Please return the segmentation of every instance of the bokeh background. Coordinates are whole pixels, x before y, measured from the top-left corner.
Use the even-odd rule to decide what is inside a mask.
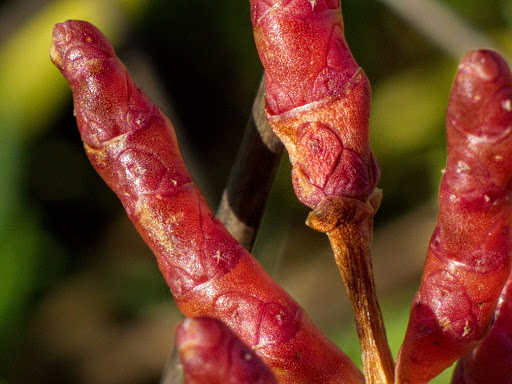
[[[240,140],[262,72],[252,39],[248,1],[232,0],[185,1],[173,0],[9,0],[0,7],[0,384],[49,383],[156,384],[172,347],[173,330],[180,318],[151,254],[122,212],[119,202],[88,165],[74,121],[70,90],[48,59],[52,25],[70,18],[87,20],[98,26],[112,41],[138,84],[170,115],[175,124],[186,161],[212,207],[216,208]],[[356,58],[369,76],[374,91],[371,127],[372,145],[382,167],[383,204],[377,216],[374,245],[375,273],[391,346],[396,355],[405,330],[410,302],[419,281],[426,248],[436,218],[436,191],[445,161],[444,116],[449,89],[460,57],[470,48],[493,47],[510,59],[512,55],[512,2],[508,0],[345,0],[343,5],[347,39]],[[284,156],[254,253],[278,281],[306,308],[316,322],[360,365],[359,348],[350,308],[324,235],[316,233],[303,225],[308,211],[297,202],[290,185],[289,162]],[[449,371],[434,382],[448,383]]]

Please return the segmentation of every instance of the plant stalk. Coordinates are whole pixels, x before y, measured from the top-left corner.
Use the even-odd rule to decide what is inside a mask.
[[[265,89],[264,78],[262,78],[252,109],[252,113],[245,129],[244,136],[227,184],[222,196],[216,215],[239,243],[251,253],[259,229],[270,191],[276,174],[283,150],[283,145],[274,133],[265,116]]]
[[[394,363],[386,336],[384,324],[376,293],[371,262],[371,252],[370,248],[373,229],[373,217],[379,206],[382,198],[382,190],[376,189],[366,204],[359,200],[341,197],[326,198],[316,209],[309,214],[307,221],[307,225],[328,235],[339,270],[348,292],[354,312],[358,335],[360,340],[363,365],[366,378],[368,384],[392,384],[394,380]]]

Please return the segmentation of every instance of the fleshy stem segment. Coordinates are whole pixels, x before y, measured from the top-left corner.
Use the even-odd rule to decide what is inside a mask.
[[[172,125],[165,115],[137,88],[106,38],[91,24],[80,21],[68,21],[54,27],[51,58],[68,81],[73,92],[78,127],[89,159],[98,172],[119,197],[128,215],[141,235],[155,253],[160,269],[170,288],[180,309],[188,317],[212,316],[221,320],[233,329],[242,341],[257,351],[274,373],[279,383],[307,384],[328,383],[361,384],[365,380],[351,360],[323,335],[293,299],[269,277],[249,253],[239,245],[215,217],[189,174],[181,157]]]
[[[347,287],[354,311],[361,344],[365,375],[369,384],[388,384],[394,381],[394,364],[386,337],[380,309],[377,301],[371,265],[370,248],[374,215],[380,203],[381,193],[376,187],[380,172],[369,145],[369,120],[371,93],[368,79],[353,57],[344,38],[344,31],[340,0],[251,0],[251,13],[256,46],[265,70],[267,117],[272,127],[287,149],[292,166],[292,181],[298,199],[313,210],[306,223],[314,229],[327,233],[342,277]]]
[[[250,116],[245,129],[244,135],[227,184],[224,190],[216,215],[232,236],[247,250],[251,253],[259,229],[268,197],[276,174],[284,147],[272,130],[265,116],[265,89],[264,78],[262,78],[253,105]],[[164,369],[160,384],[184,384],[183,368],[175,348]]]
[[[240,341],[233,331],[220,321],[209,317],[202,317],[194,319],[187,318],[177,325],[175,341],[185,370],[185,384],[277,384],[276,379],[270,370],[254,351]]]
[[[421,284],[412,304],[409,323],[397,363],[397,384],[425,384],[464,354],[475,348],[490,329],[498,300],[510,273],[512,246],[511,230],[512,210],[512,118],[512,79],[509,67],[499,54],[490,50],[471,51],[461,60],[451,91],[446,120],[448,145],[448,157],[439,192],[439,212],[438,221],[430,242]]]
[[[451,384],[502,384],[512,382],[512,275],[511,275],[499,299],[494,322],[490,332],[480,344],[479,346],[458,360]]]

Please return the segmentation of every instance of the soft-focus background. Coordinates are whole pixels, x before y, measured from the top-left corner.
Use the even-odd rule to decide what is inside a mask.
[[[180,318],[152,256],[122,212],[120,204],[87,163],[75,125],[69,88],[48,59],[52,25],[70,18],[92,21],[111,39],[137,82],[173,118],[188,165],[213,208],[217,205],[246,122],[262,71],[253,45],[248,0],[168,1],[146,0],[10,0],[0,7],[0,384],[49,383],[156,384],[172,346],[174,326]],[[469,48],[494,47],[510,59],[512,55],[512,2],[508,0],[347,0],[343,3],[347,38],[356,58],[370,77],[374,93],[372,119],[372,145],[382,167],[383,205],[376,219],[374,255],[378,287],[393,353],[397,352],[405,330],[410,301],[419,281],[424,255],[436,214],[436,193],[445,157],[444,116],[448,93],[458,60]],[[308,211],[297,202],[291,190],[288,161],[284,157],[254,254],[309,312],[315,321],[360,364],[359,349],[349,305],[325,238],[303,225]],[[434,382],[448,383],[449,372]]]

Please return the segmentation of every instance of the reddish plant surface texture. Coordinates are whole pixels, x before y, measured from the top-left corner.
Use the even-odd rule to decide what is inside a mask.
[[[376,186],[379,176],[379,169],[369,147],[368,126],[371,93],[368,79],[353,57],[344,38],[340,0],[298,1],[261,1],[251,0],[251,14],[256,45],[265,71],[267,112],[271,125],[287,149],[293,166],[292,179],[298,199],[314,210],[325,196],[344,196],[359,199],[365,202]]]
[[[218,320],[208,317],[195,319],[187,318],[177,326],[175,341],[186,375],[186,384],[201,384],[205,383],[216,384],[236,384],[240,383],[255,384],[276,384],[276,380],[270,369],[255,353],[252,349],[240,341],[230,328]]]
[[[457,364],[453,377],[452,384],[472,384],[495,383],[509,383],[512,377],[512,365],[511,363],[512,355],[512,280],[510,276],[507,284],[500,298],[496,313],[496,319],[490,332],[480,345],[460,359]]]
[[[155,254],[161,270],[181,311],[190,318],[178,327],[177,342],[188,383],[365,383],[365,377],[342,351],[318,330],[298,304],[278,285],[216,219],[185,167],[171,122],[133,82],[105,36],[92,25],[82,21],[67,21],[54,27],[51,58],[68,81],[73,92],[77,121],[87,155],[95,168],[120,199],[134,225]],[[364,364],[367,383],[424,384],[460,358],[453,380],[454,384],[512,383],[512,304],[510,276],[512,241],[510,232],[512,176],[512,79],[508,65],[496,52],[483,50],[470,52],[462,59],[452,88],[447,115],[448,157],[439,195],[439,217],[428,250],[422,282],[412,304],[410,320],[398,359],[395,380],[384,348],[375,353],[376,361],[382,356],[382,375]],[[371,238],[371,222],[380,195],[374,193],[380,172],[369,146],[368,123],[371,96],[368,78],[355,62],[344,38],[340,0],[251,1],[251,15],[257,49],[265,69],[267,118],[287,149],[293,166],[292,179],[298,198],[315,211],[310,221],[326,227],[351,298],[375,301],[370,265],[362,270],[362,282],[346,272],[360,268],[359,261],[369,262],[368,245]],[[379,321],[380,312],[364,309],[355,315],[360,335]],[[372,355],[372,344],[362,342],[363,356]],[[375,333],[385,339],[383,328]],[[355,251],[361,259],[349,257]]]
[[[474,348],[490,329],[499,296],[510,273],[512,242],[510,231],[512,208],[510,201],[512,186],[512,131],[512,115],[510,104],[512,97],[512,81],[509,68],[502,58],[492,51],[477,51],[469,53],[462,59],[451,91],[447,116],[448,158],[439,193],[439,214],[437,226],[432,236],[420,288],[413,301],[408,329],[399,355],[397,371],[400,383],[424,383],[434,377],[464,354]]]
[[[321,333],[295,301],[269,277],[251,255],[235,241],[213,214],[189,174],[180,155],[172,124],[154,104],[135,85],[105,37],[93,25],[80,21],[70,21],[55,26],[52,50],[53,60],[68,80],[74,92],[75,113],[87,154],[94,167],[119,197],[136,228],[155,253],[161,270],[182,312],[189,317],[212,316],[221,319],[234,329],[244,342],[256,349],[282,382],[297,383],[362,383],[364,378],[349,358]]]

